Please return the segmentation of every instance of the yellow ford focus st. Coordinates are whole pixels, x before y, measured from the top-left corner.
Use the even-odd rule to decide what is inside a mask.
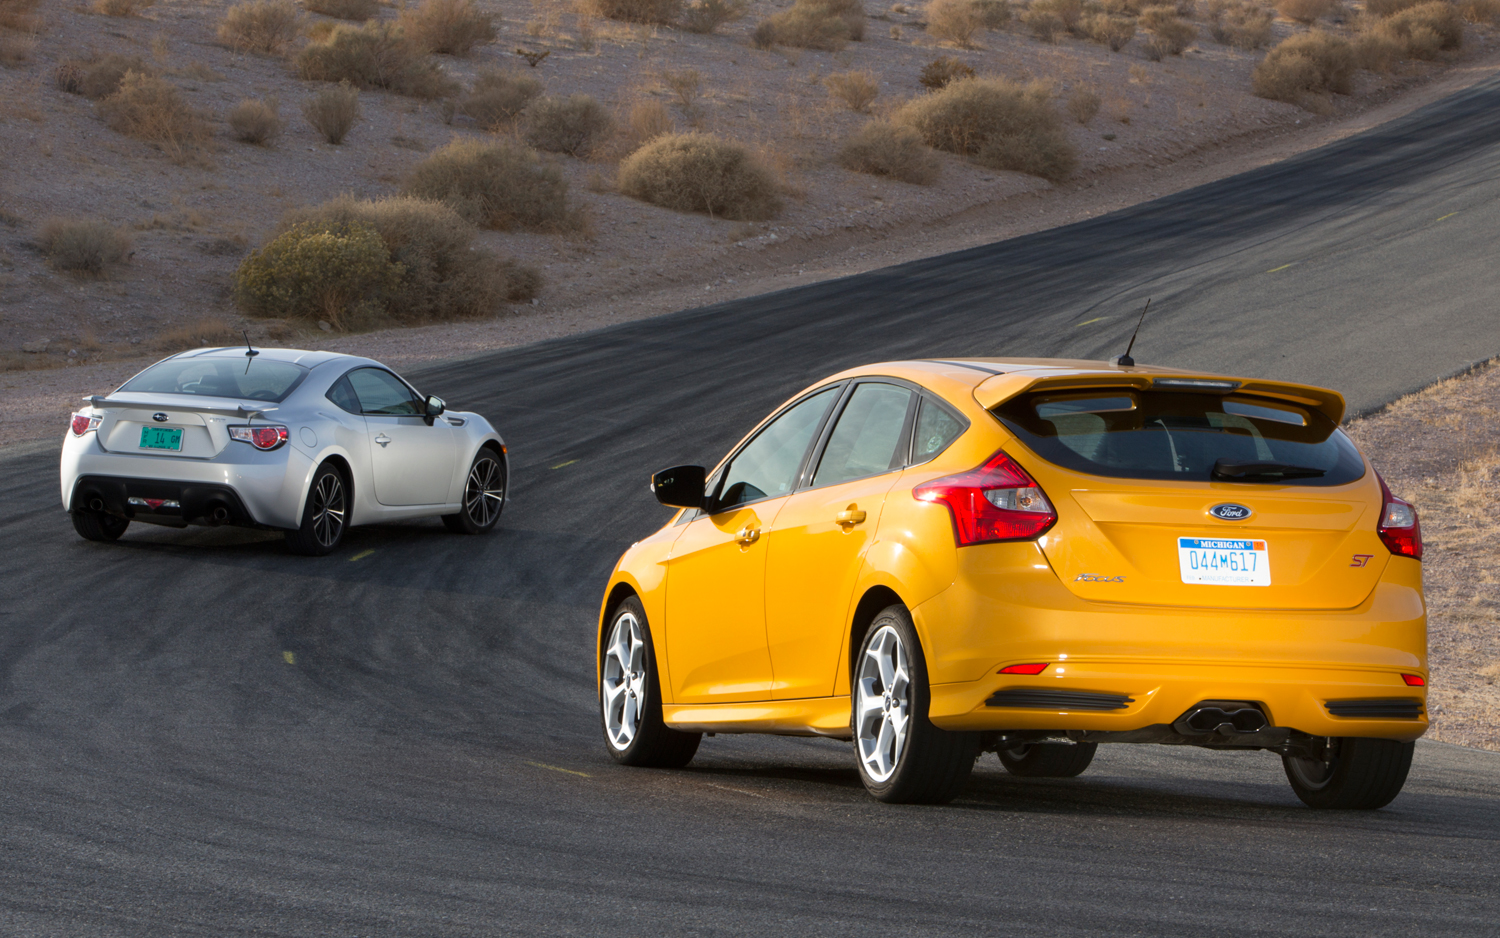
[[[622,555],[601,608],[597,661],[602,727],[610,755],[630,765],[682,766],[692,759],[703,733],[753,732],[852,738],[856,766],[872,796],[890,802],[943,802],[958,794],[981,753],[995,752],[1008,771],[1024,776],[1074,776],[1085,770],[1100,742],[1173,744],[1277,752],[1297,797],[1314,808],[1379,808],[1401,791],[1416,739],[1425,731],[1426,629],[1418,519],[1412,506],[1395,497],[1338,426],[1345,404],[1334,391],[1294,384],[1082,361],[982,359],[886,363],[844,371],[799,394],[758,425],[715,469],[679,466],[652,477],[657,498],[680,510],[669,523]]]

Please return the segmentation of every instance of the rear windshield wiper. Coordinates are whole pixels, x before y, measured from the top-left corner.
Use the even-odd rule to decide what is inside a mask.
[[[1220,458],[1215,464],[1210,476],[1216,481],[1275,481],[1299,478],[1319,477],[1325,475],[1326,470],[1320,468],[1299,466],[1276,462],[1260,461],[1237,461]]]

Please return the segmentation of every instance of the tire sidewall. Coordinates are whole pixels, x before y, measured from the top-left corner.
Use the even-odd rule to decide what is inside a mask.
[[[497,526],[508,496],[508,469],[502,456],[490,447],[482,447],[471,462],[469,473],[466,473],[461,497],[462,502],[459,514],[465,528],[475,534],[486,533],[492,530]],[[468,480],[475,467],[485,458],[493,460],[498,467],[501,475],[502,493],[500,505],[488,523],[484,525],[477,524],[470,519],[467,510]]]
[[[596,686],[596,698],[600,719],[600,728],[607,749],[616,761],[629,765],[642,763],[642,750],[650,744],[645,741],[656,723],[664,726],[661,715],[659,678],[650,626],[638,599],[632,596],[616,605],[610,614],[598,651]],[[618,623],[627,614],[634,616],[640,626],[644,645],[644,662],[647,673],[645,697],[640,706],[640,722],[630,744],[623,749],[617,748],[610,738],[603,690],[605,651]]]
[[[341,546],[348,529],[352,505],[352,493],[347,479],[339,468],[325,461],[315,471],[305,499],[301,525],[295,534],[295,538],[289,538],[295,552],[312,556],[323,556],[331,553]],[[336,477],[342,489],[344,508],[344,519],[332,544],[325,546],[319,543],[313,530],[313,518],[315,493],[322,479],[329,475]]]
[[[891,607],[879,613],[866,629],[851,671],[851,729],[856,766],[862,782],[872,795],[882,800],[911,787],[911,776],[915,772],[913,755],[918,734],[937,729],[928,720],[930,696],[924,655],[910,616],[903,607]],[[867,652],[871,639],[885,627],[893,627],[905,647],[910,675],[910,727],[894,772],[883,781],[876,781],[867,774],[859,749],[856,707],[858,696],[854,685],[858,680],[859,663]]]

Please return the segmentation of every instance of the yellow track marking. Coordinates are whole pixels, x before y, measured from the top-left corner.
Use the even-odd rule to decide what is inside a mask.
[[[1455,212],[1451,212],[1435,220],[1437,221],[1442,221],[1459,213],[1456,210]]]
[[[765,799],[766,795],[759,793],[746,790],[710,783],[704,783],[709,787],[717,789]]]
[[[553,470],[559,469],[579,462],[579,459],[572,459],[550,467]]]
[[[375,549],[368,549],[349,558],[349,562],[358,561],[375,553]]]
[[[587,773],[532,761],[527,761],[527,765],[577,776],[588,778],[593,777]]]
[[[1289,263],[1272,269],[1265,272],[1268,273],[1272,273],[1280,271],[1288,268],[1294,265],[1293,263]]]
[[[1075,324],[1074,328],[1083,326],[1102,321],[1108,317],[1096,317],[1096,318]]]
[[[282,655],[284,662],[288,665],[295,665],[295,656],[293,651],[282,651]]]

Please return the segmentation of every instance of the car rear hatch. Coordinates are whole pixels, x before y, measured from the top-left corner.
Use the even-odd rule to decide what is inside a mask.
[[[209,459],[219,454],[229,442],[228,426],[254,422],[249,418],[263,409],[227,399],[136,395],[121,395],[91,399],[102,418],[97,434],[100,446],[107,451],[150,456]]]
[[[1345,609],[1359,605],[1374,589],[1390,556],[1376,531],[1382,504],[1381,486],[1351,442],[1336,428],[1344,405],[1337,393],[1301,386],[1194,376],[1124,374],[1113,376],[1043,378],[991,409],[1018,441],[1008,449],[1054,501],[1059,521],[1040,541],[1055,572],[1073,593],[1088,600],[1208,608]]]

